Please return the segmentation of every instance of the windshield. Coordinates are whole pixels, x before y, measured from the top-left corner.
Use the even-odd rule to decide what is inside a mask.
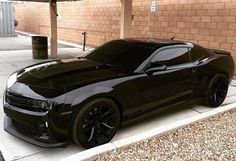
[[[153,53],[154,49],[152,46],[145,45],[139,42],[140,43],[134,42],[135,43],[125,41],[123,40],[116,40],[107,43],[96,49],[86,56],[86,58],[103,64],[107,64],[113,66],[113,69],[119,71],[119,72],[130,73],[134,72],[135,69],[145,60]]]

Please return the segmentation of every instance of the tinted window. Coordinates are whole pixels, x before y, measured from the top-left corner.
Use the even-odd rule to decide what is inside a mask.
[[[193,47],[190,51],[191,57],[191,61],[194,62],[198,60],[203,59],[207,57],[209,57],[209,55],[211,55],[210,51],[209,51],[206,49],[198,45],[195,45],[194,48]]]
[[[113,66],[113,69],[122,72],[128,73],[132,72],[145,60],[153,53],[154,49],[154,48],[140,44],[141,43],[137,44],[124,41],[118,41],[113,41],[106,44],[95,50],[85,57],[88,59],[104,64],[108,64]]]
[[[153,58],[152,62],[159,62],[159,64],[164,65],[170,66],[175,65],[182,64],[190,62],[189,51],[188,53],[188,48],[169,48],[171,49],[166,49],[161,51]]]
[[[85,57],[88,59],[95,60],[93,61],[99,62],[104,64],[107,63],[115,57],[120,54],[122,49],[126,46],[127,43],[123,41],[111,41],[113,42],[108,42],[108,43],[101,46],[94,50],[88,55]]]

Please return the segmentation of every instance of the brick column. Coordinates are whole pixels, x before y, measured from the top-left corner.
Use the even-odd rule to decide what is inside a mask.
[[[130,36],[131,23],[132,19],[132,0],[121,0],[121,13],[120,30],[120,38],[126,38]]]
[[[51,31],[50,35],[51,41],[50,39],[51,43],[51,49],[50,47],[51,53],[51,58],[56,58],[58,53],[57,44],[57,12],[56,14],[57,10],[57,4],[55,0],[50,0],[49,3],[50,1],[49,5],[50,9],[50,23]]]

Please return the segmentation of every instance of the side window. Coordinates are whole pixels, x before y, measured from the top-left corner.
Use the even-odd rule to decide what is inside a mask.
[[[180,48],[172,48],[163,50],[156,54],[154,58],[153,58],[151,62],[157,62],[161,65],[171,66],[176,65],[188,63],[190,62],[190,59],[189,52],[188,48],[184,48],[178,47]]]

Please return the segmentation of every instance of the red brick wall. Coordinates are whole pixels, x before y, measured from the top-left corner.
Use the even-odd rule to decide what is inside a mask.
[[[186,40],[211,48],[219,48],[233,52],[236,60],[236,0],[176,0],[158,0],[159,8],[158,6],[159,11],[151,15],[151,19],[150,36],[159,37],[164,37],[168,38],[174,36],[178,39]]]
[[[150,12],[150,0],[133,0],[133,9],[134,19],[132,23],[132,37],[158,37],[169,38],[174,36],[178,39],[185,40],[200,44],[206,47],[215,48],[219,48],[233,52],[236,60],[236,0],[158,0],[157,12]],[[59,39],[82,43],[82,37],[81,33],[85,31],[88,33],[88,43],[94,45],[99,45],[113,39],[119,38],[120,3],[120,0],[82,0],[84,1],[58,3],[58,27]],[[48,35],[49,31],[49,11],[48,4],[40,3],[19,2],[15,4],[15,17],[19,20],[20,24],[18,30],[33,32],[44,35]]]
[[[58,22],[58,33],[59,39],[67,40],[69,41],[82,43],[82,32],[86,31],[87,33],[88,43],[94,45],[99,45],[110,40],[119,38],[119,34],[120,4],[120,0],[83,0],[85,1],[72,2],[68,2],[58,3],[58,15],[59,13]],[[44,35],[49,35],[49,27],[50,23],[49,16],[49,5],[45,3],[19,2],[15,4],[15,16],[17,20],[19,20],[20,26],[16,29],[23,31],[28,31]]]

